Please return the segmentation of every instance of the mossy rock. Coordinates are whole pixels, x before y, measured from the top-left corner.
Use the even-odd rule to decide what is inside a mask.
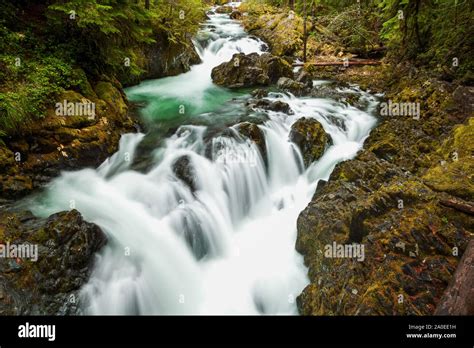
[[[441,205],[440,200],[444,195],[431,190],[418,178],[407,174],[395,165],[380,159],[369,151],[364,151],[353,160],[339,164],[331,175],[329,181],[318,188],[311,202],[298,218],[297,225],[298,233],[296,247],[304,256],[309,272],[310,283],[296,300],[301,314],[310,315],[433,315],[437,304],[455,271],[459,259],[473,235],[474,219],[467,214]],[[334,242],[343,245],[357,243],[365,247],[364,260],[358,262],[352,258],[329,258],[324,255],[325,246]],[[459,249],[459,254],[454,254],[454,248]]]
[[[228,6],[224,5],[216,8],[215,12],[221,14],[230,14],[233,10],[231,6]]]
[[[436,191],[443,191],[462,198],[470,200],[474,200],[474,117],[471,117],[466,125],[459,125],[454,128],[451,134],[438,150],[437,153],[441,159],[437,164],[428,169],[423,177],[426,184]]]
[[[4,196],[12,198],[18,198],[27,194],[32,191],[33,187],[32,179],[28,176],[15,174],[10,174],[11,175],[7,175],[0,177],[0,190]]]
[[[77,292],[87,280],[91,273],[95,254],[106,242],[106,237],[98,226],[84,221],[80,213],[75,210],[54,214],[45,219],[36,217],[27,211],[4,210],[0,212],[0,237],[2,242],[7,241],[17,244],[29,244],[37,247],[37,259],[31,258],[18,258],[14,259],[0,258],[0,271],[3,275],[0,279],[0,287],[3,291],[0,300],[0,314],[21,315],[54,315],[77,314],[79,302],[70,302],[71,296],[77,296]]]
[[[67,90],[62,93],[56,101],[63,106],[66,101],[66,108],[68,103],[87,105],[88,104],[94,104],[93,114],[74,115],[70,115],[64,116],[56,114],[57,109],[55,104],[55,109],[54,116],[61,118],[60,125],[69,128],[83,128],[91,125],[97,123],[97,118],[98,110],[96,101],[100,101],[99,106],[100,104],[101,108],[104,102],[100,100],[93,101],[76,92],[71,90]],[[84,109],[84,113],[93,111]],[[49,114],[51,117],[53,113],[50,112]],[[68,110],[63,110],[64,113]]]
[[[243,122],[238,125],[238,130],[240,134],[249,139],[256,144],[266,164],[267,159],[265,139],[264,135],[258,125],[250,122]]]
[[[127,106],[125,101],[122,95],[118,89],[112,85],[112,83],[103,81],[98,83],[95,87],[95,91],[98,97],[106,102],[112,111],[113,110],[118,118],[123,117],[127,112]]]
[[[256,53],[246,54],[238,53],[233,55],[232,59],[228,62],[222,63],[213,69],[211,75],[213,82],[218,85],[230,88],[240,88],[258,86],[266,86],[277,81],[280,77],[284,76],[288,77],[293,75],[290,63],[280,58],[267,53],[260,55]]]
[[[329,142],[329,139],[321,124],[316,120],[312,118],[306,118],[304,117],[299,119],[292,125],[289,137],[289,140],[295,143],[299,148],[301,152],[305,166],[308,167],[313,162],[319,159],[324,152]]]
[[[4,143],[0,143],[0,172],[3,172],[7,170],[7,168],[11,167],[11,166],[15,165],[15,156],[14,152],[7,148],[5,144]]]
[[[287,13],[267,13],[259,16],[249,16],[244,20],[244,24],[247,29],[252,34],[260,37],[268,43],[271,49],[271,53],[277,56],[291,56],[301,49],[303,42],[303,21],[300,16],[295,16],[292,20]]]

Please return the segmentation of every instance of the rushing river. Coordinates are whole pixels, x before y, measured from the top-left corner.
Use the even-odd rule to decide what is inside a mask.
[[[295,250],[297,216],[309,202],[320,179],[327,179],[337,163],[355,156],[376,121],[372,114],[376,105],[376,98],[355,88],[346,91],[360,94],[367,102],[365,111],[329,99],[296,97],[274,92],[266,98],[287,102],[293,111],[293,115],[261,110],[246,115],[244,101],[250,97],[247,91],[230,91],[213,85],[210,75],[213,67],[230,59],[235,52],[262,52],[267,48],[263,42],[246,34],[241,26],[224,14],[213,14],[203,25],[195,43],[203,62],[186,73],[177,76],[148,81],[127,90],[129,99],[142,104],[141,115],[151,130],[146,134],[127,134],[122,137],[119,151],[97,168],[64,173],[52,182],[32,211],[43,216],[70,208],[71,201],[87,220],[98,224],[108,236],[109,242],[97,256],[94,270],[89,281],[80,291],[82,311],[88,314],[297,314],[296,298],[308,282],[302,257]],[[333,141],[322,158],[305,169],[298,150],[288,139],[291,125],[300,117],[313,117],[321,123]],[[255,119],[263,116],[265,120],[259,126],[265,136],[267,164],[263,159],[256,145],[239,136],[234,125],[246,118]],[[194,177],[194,192],[176,176],[172,166],[185,155]],[[209,128],[229,127],[230,137],[219,133],[209,140]]]

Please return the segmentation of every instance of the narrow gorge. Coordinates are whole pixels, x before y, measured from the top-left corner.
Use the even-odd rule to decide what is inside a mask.
[[[473,252],[473,156],[472,87],[429,78],[410,68],[396,75],[385,62],[351,69],[339,46],[317,42],[313,35],[307,43],[310,54],[330,61],[324,66],[302,63],[301,18],[294,12],[242,2],[209,5],[196,34],[183,45],[159,42],[141,50],[144,70],[132,78],[121,71],[116,77],[102,74],[76,89],[61,92],[60,100],[95,102],[97,117],[59,117],[50,109],[24,136],[10,135],[0,145],[1,174],[0,240],[38,245],[38,263],[16,259],[0,260],[0,314],[116,315],[270,315],[401,315],[468,314],[474,311],[465,294],[453,291]],[[379,105],[388,102],[417,101],[418,117],[384,115]],[[354,255],[338,255],[337,246],[353,246]],[[464,302],[451,303],[459,295]]]

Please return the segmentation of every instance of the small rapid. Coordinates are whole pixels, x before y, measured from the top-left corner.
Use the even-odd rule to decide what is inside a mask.
[[[287,93],[270,92],[267,99],[284,101],[292,108],[293,115],[261,110],[266,114],[266,120],[258,126],[265,138],[265,159],[257,145],[239,134],[237,125],[231,126],[226,133],[218,133],[209,141],[207,135],[208,126],[184,123],[151,152],[151,164],[144,170],[136,170],[133,165],[139,155],[137,150],[146,135],[141,133],[122,135],[119,151],[97,168],[64,173],[53,181],[32,211],[43,216],[71,208],[71,201],[87,220],[98,224],[108,236],[108,244],[97,254],[93,272],[88,282],[80,291],[81,310],[86,314],[297,314],[296,299],[308,282],[302,256],[295,251],[297,217],[310,201],[319,181],[328,178],[337,163],[355,157],[376,121],[373,116],[377,103],[375,97],[355,87],[349,87],[342,92],[356,93],[366,100],[366,107],[362,110],[331,99],[303,97],[299,98]],[[195,43],[203,62],[184,74],[145,82],[129,89],[127,93],[131,100],[148,101],[142,110],[144,117],[160,121],[172,117],[178,106],[183,104],[197,114],[209,117],[224,103],[231,103],[235,94],[212,84],[210,74],[213,67],[230,59],[234,53],[264,52],[266,45],[258,39],[249,37],[240,25],[224,14],[212,14],[203,27]],[[292,124],[302,117],[311,117],[320,122],[332,141],[321,158],[305,169],[299,149],[288,140]],[[192,178],[186,180],[176,173],[176,163],[181,163]]]

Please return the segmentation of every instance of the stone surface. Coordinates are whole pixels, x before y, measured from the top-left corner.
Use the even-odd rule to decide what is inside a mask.
[[[465,213],[440,205],[441,194],[433,191],[418,178],[408,175],[404,171],[366,151],[358,155],[356,159],[338,165],[327,183],[320,184],[310,204],[299,216],[297,224],[298,234],[296,248],[302,253],[309,268],[310,283],[297,300],[300,313],[308,315],[431,315],[453,275],[460,257],[473,235],[474,219]],[[365,256],[362,262],[349,258],[327,258],[324,253],[326,245],[334,243],[342,244],[358,243],[364,246]],[[459,250],[459,256],[453,256],[454,247]]]
[[[309,91],[309,88],[304,84],[287,77],[282,77],[278,79],[277,83],[277,87],[282,90],[290,92],[296,96],[300,96]]]
[[[261,99],[253,100],[255,99],[251,99],[245,104],[252,109],[257,108],[278,112],[280,112],[291,115],[293,112],[288,104],[284,102],[277,100],[278,101],[273,101],[266,99]]]
[[[464,106],[453,101],[461,92],[453,85],[420,77],[416,82],[402,75],[396,82],[385,80],[386,98],[394,102],[422,100],[420,120],[409,117],[383,117],[365,142],[364,149],[355,159],[337,165],[328,182],[320,182],[312,200],[299,217],[297,224],[298,234],[296,248],[302,253],[309,268],[310,283],[296,300],[301,314],[325,315],[432,315],[441,302],[447,286],[457,278],[454,274],[470,240],[474,237],[474,218],[467,207],[473,207],[470,179],[474,169],[472,153],[472,119]],[[345,244],[358,243],[366,248],[363,262],[347,258],[328,258],[324,256],[325,246],[334,242]],[[358,76],[353,72],[340,78],[344,81],[358,83]],[[367,69],[360,69],[362,83],[368,83]],[[462,276],[458,287],[469,286],[469,280]],[[456,302],[469,304],[465,292]],[[376,86],[380,81],[373,77],[382,75],[371,75]],[[450,205],[445,202],[457,202]]]
[[[233,55],[232,59],[228,62],[223,63],[213,69],[211,76],[214,82],[218,85],[230,88],[239,88],[257,86],[266,86],[277,81],[282,76],[292,76],[291,65],[284,60],[267,53],[260,55],[254,53],[246,55],[242,53],[238,53]]]
[[[37,261],[32,258],[0,258],[0,315],[55,315],[76,314],[79,307],[78,289],[89,279],[93,264],[95,254],[106,242],[106,237],[97,225],[84,221],[80,213],[75,210],[57,213],[45,219],[34,217],[29,211],[11,211],[1,210],[0,215],[0,243],[4,245],[26,245],[37,246]],[[34,255],[33,251],[30,256]]]
[[[313,162],[320,158],[329,142],[329,139],[321,124],[316,120],[312,118],[306,118],[304,117],[299,119],[292,125],[289,137],[289,140],[295,143],[299,148],[301,152],[305,166],[308,167]]]
[[[183,181],[191,190],[193,193],[196,189],[196,185],[194,169],[192,165],[191,159],[187,156],[182,156],[176,160],[173,164],[173,170],[177,178]]]

